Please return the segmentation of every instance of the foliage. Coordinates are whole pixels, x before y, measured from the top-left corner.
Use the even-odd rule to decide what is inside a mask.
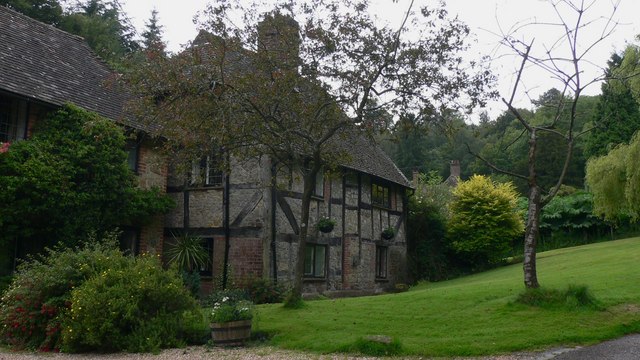
[[[605,155],[617,145],[629,143],[634,133],[640,129],[640,111],[638,103],[634,97],[628,84],[624,81],[617,79],[616,73],[620,71],[620,67],[623,60],[618,54],[614,54],[609,62],[608,74],[611,76],[602,86],[602,93],[593,116],[593,130],[590,131],[586,146],[586,151],[589,157],[600,156]]]
[[[168,263],[177,265],[179,269],[189,272],[196,271],[209,263],[209,255],[204,247],[203,247],[201,238],[197,236],[191,236],[187,234],[183,234],[178,236],[174,235],[172,241],[167,245],[166,254]]]
[[[607,155],[592,159],[587,163],[586,179],[589,189],[593,193],[594,211],[597,215],[602,216],[608,221],[615,222],[625,218],[630,218],[635,221],[640,217],[640,166],[640,132],[635,134],[629,145],[622,144],[610,151]]]
[[[540,230],[547,233],[561,231],[569,233],[576,233],[592,231],[599,227],[607,225],[595,215],[593,213],[593,194],[583,191],[579,191],[568,195],[556,197],[542,210]]]
[[[212,307],[216,303],[221,303],[223,298],[227,298],[233,302],[245,301],[249,299],[247,292],[243,289],[236,289],[230,288],[228,289],[220,290],[212,292],[205,300],[204,303],[205,306]]]
[[[605,311],[586,309],[578,311],[564,307],[549,309],[532,307],[514,303],[522,288],[522,264],[502,267],[486,272],[435,283],[423,283],[413,287],[408,292],[370,297],[348,298],[306,302],[306,309],[298,311],[285,310],[279,305],[262,305],[258,307],[260,315],[260,330],[277,335],[270,340],[270,344],[282,348],[301,350],[324,354],[342,351],[359,339],[374,334],[382,334],[401,341],[403,356],[419,358],[496,357],[500,354],[553,348],[561,344],[588,345],[640,331],[640,314],[634,304],[640,303],[640,272],[629,270],[636,268],[640,251],[640,237],[539,253],[538,261],[540,276],[549,288],[564,289],[579,278],[588,280],[588,288]]]
[[[396,232],[395,228],[391,227],[388,227],[383,230],[381,234],[384,239],[390,239],[394,237],[396,233]]]
[[[83,247],[65,249],[61,247],[47,250],[42,256],[38,256],[20,265],[11,285],[2,298],[2,305],[0,309],[0,334],[3,342],[16,349],[37,349],[43,351],[59,350],[61,345],[60,337],[62,329],[62,323],[67,315],[71,299],[71,291],[93,276],[111,267],[123,267],[127,261],[117,249],[116,235],[111,235],[102,242],[91,240]]]
[[[63,16],[63,10],[61,5],[61,1],[55,0],[0,0],[0,6],[6,6],[27,16],[39,21],[55,26],[59,24]]]
[[[441,177],[420,174],[415,194],[409,198],[407,226],[407,250],[410,278],[415,282],[421,280],[438,281],[452,277],[458,272],[455,268],[455,255],[446,241],[446,227],[448,215],[448,203],[451,199],[451,188],[443,183]]]
[[[125,56],[132,54],[139,49],[140,45],[134,40],[135,29],[126,16],[118,0],[89,0],[85,2],[78,2],[75,7],[61,19],[59,26],[62,30],[81,36],[98,55],[115,67],[119,67]]]
[[[145,221],[155,214],[169,210],[173,203],[168,197],[160,193],[159,189],[143,190],[137,187],[133,173],[127,168],[127,156],[124,150],[125,138],[122,129],[110,121],[71,105],[66,105],[39,124],[31,139],[13,143],[7,152],[0,154],[0,202],[4,205],[0,210],[0,243],[8,244],[15,241],[35,247],[59,242],[69,245],[77,244],[93,231],[102,232],[110,230],[119,225]]]
[[[197,304],[182,284],[182,280],[177,272],[164,270],[157,256],[144,255],[136,258],[128,258],[123,266],[109,266],[74,289],[71,294],[71,306],[69,312],[62,323],[63,329],[62,338],[64,351],[74,352],[91,350],[96,351],[120,351],[139,352],[158,351],[162,348],[183,345],[184,341],[181,336],[186,325],[187,319],[193,319],[189,312],[198,313]]]
[[[451,218],[448,225],[447,236],[454,250],[465,257],[472,266],[480,268],[497,264],[508,255],[511,241],[523,232],[523,223],[517,211],[517,195],[512,183],[495,183],[488,178],[480,175],[475,175],[469,179],[459,184],[453,191],[453,200],[450,205]]]
[[[333,219],[325,217],[321,217],[318,221],[316,225],[316,228],[321,231],[324,231],[324,229],[333,229],[337,222]]]
[[[253,278],[246,282],[243,288],[246,293],[249,300],[256,304],[279,303],[283,301],[287,289],[284,285],[277,283],[270,279],[262,278]]]
[[[143,39],[142,45],[146,51],[153,51],[165,55],[165,50],[166,46],[162,40],[163,26],[158,24],[158,11],[154,8],[151,13],[151,17],[146,24],[146,30],[141,34]]]
[[[377,339],[381,336],[370,336],[357,339],[354,343],[349,346],[346,346],[342,351],[362,354],[368,356],[380,357],[391,356],[397,356],[403,353],[401,342],[397,338],[387,342],[386,339]]]
[[[566,290],[561,291],[556,289],[536,288],[538,289],[526,289],[517,297],[516,302],[526,305],[550,309],[561,307],[569,310],[588,309],[600,310],[599,302],[591,293],[586,285],[569,285]]]
[[[247,300],[236,300],[230,297],[222,297],[220,300],[214,303],[209,318],[210,322],[215,323],[224,323],[233,321],[248,320],[253,319],[253,303]]]

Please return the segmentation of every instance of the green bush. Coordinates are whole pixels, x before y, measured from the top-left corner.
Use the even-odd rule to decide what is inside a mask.
[[[467,181],[461,182],[453,191],[454,199],[450,205],[451,218],[448,224],[447,235],[452,247],[463,258],[467,260],[472,268],[476,270],[497,265],[507,257],[511,249],[511,242],[518,236],[522,235],[524,228],[523,221],[517,210],[517,194],[512,183],[495,183],[490,179],[483,176],[475,175]]]
[[[517,297],[517,303],[544,308],[590,309],[598,310],[601,309],[599,301],[592,295],[587,286],[581,285],[569,285],[566,289],[562,291],[555,289],[540,288],[534,289],[527,289]]]
[[[19,242],[21,248],[37,250],[62,242],[69,246],[79,245],[91,232],[104,233],[134,219],[138,226],[156,214],[168,211],[175,203],[158,189],[146,190],[139,188],[134,175],[127,165],[127,154],[124,149],[126,139],[122,128],[109,120],[71,105],[65,105],[58,111],[52,114],[44,121],[39,122],[32,138],[12,143],[6,152],[0,154],[0,252],[8,253],[10,245]]]
[[[87,245],[81,248],[62,249],[62,248],[47,249],[44,254],[24,263],[19,266],[12,283],[2,298],[0,309],[0,340],[15,349],[37,349],[43,351],[52,351],[60,348],[61,323],[68,312],[72,290],[96,274],[110,267],[124,267],[127,261],[117,249],[116,235],[111,235],[103,244],[91,239]]]
[[[246,292],[249,300],[256,304],[279,303],[284,300],[284,296],[287,290],[285,286],[277,283],[270,279],[260,278],[252,278],[245,284],[244,289]]]
[[[398,339],[388,339],[383,336],[369,336],[371,337],[359,338],[351,345],[342,350],[347,352],[358,353],[369,356],[374,356],[378,357],[387,356],[396,356],[402,354],[402,345]]]
[[[119,351],[124,350],[132,352],[158,351],[162,348],[183,345],[186,341],[181,337],[192,317],[187,313],[199,311],[196,302],[183,285],[182,280],[177,271],[167,271],[163,269],[157,256],[143,256],[136,258],[129,258],[128,266],[122,267],[110,266],[72,291],[70,314],[63,322],[63,350],[71,352],[86,351]]]

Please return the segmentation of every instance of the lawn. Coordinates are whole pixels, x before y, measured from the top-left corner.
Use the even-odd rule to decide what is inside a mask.
[[[345,351],[360,339],[369,335],[387,335],[401,342],[403,354],[427,356],[455,356],[496,354],[521,350],[537,350],[559,345],[589,344],[640,330],[640,238],[627,239],[545,252],[538,255],[538,272],[540,283],[545,287],[562,289],[571,284],[586,285],[605,310],[555,308],[550,310],[514,304],[515,297],[524,290],[521,265],[508,266],[475,275],[444,282],[419,285],[404,293],[368,297],[328,300],[309,301],[304,309],[288,310],[279,305],[259,306],[253,329],[274,335],[271,342],[279,347],[324,353]]]

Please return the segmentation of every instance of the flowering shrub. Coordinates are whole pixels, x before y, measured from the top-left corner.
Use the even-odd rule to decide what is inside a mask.
[[[181,277],[175,269],[167,271],[163,269],[157,256],[142,256],[135,258],[130,257],[126,268],[109,268],[104,270],[73,290],[71,294],[71,307],[63,322],[62,338],[64,351],[74,352],[83,351],[120,351],[125,350],[131,352],[158,351],[162,348],[180,346],[185,344],[183,336],[187,323],[197,316],[199,310],[195,300],[183,285]]]
[[[0,153],[4,153],[8,152],[9,148],[11,144],[10,142],[0,142]]]
[[[210,321],[213,323],[224,323],[233,321],[246,320],[252,319],[253,315],[253,304],[247,300],[233,301],[230,297],[225,297],[219,302],[214,303],[210,316]]]
[[[70,306],[71,291],[96,273],[108,268],[116,268],[124,266],[125,259],[114,245],[115,238],[112,234],[111,243],[101,244],[93,240],[83,248],[61,249],[50,249],[41,257],[32,259],[19,267],[12,283],[3,296],[0,302],[0,341],[16,349],[37,349],[43,351],[57,351],[60,347],[61,323]]]

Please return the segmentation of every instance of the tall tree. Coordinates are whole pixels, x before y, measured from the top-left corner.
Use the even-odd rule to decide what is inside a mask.
[[[190,49],[168,61],[149,61],[135,74],[129,74],[128,80],[137,97],[133,110],[156,126],[157,134],[172,140],[174,147],[191,154],[223,147],[226,152],[237,158],[269,157],[276,165],[301,173],[303,188],[298,249],[292,303],[301,298],[305,247],[309,225],[309,207],[318,172],[346,160],[347,155],[340,146],[345,140],[368,136],[386,124],[385,117],[370,116],[381,111],[395,116],[403,111],[459,105],[459,94],[466,93],[473,104],[482,100],[490,73],[483,71],[471,74],[460,56],[470,29],[456,19],[450,19],[443,7],[414,9],[411,1],[401,24],[393,28],[389,25],[381,25],[371,17],[368,1],[311,0],[291,3],[266,14],[255,4],[242,6],[240,1],[221,1],[209,6],[201,20],[203,27],[215,35],[202,33]],[[233,24],[229,19],[242,19]]]
[[[89,0],[85,3],[78,3],[75,8],[71,10],[69,14],[64,16],[58,27],[64,30],[83,37],[94,51],[101,57],[115,67],[119,67],[126,56],[139,49],[139,44],[134,40],[135,30],[123,10],[118,0]]]
[[[40,21],[51,25],[58,26],[63,17],[63,11],[62,4],[66,3],[66,0],[0,0],[0,6],[6,6],[25,15]]]
[[[510,95],[501,99],[521,126],[522,132],[528,138],[527,165],[527,172],[523,174],[504,170],[487,161],[488,165],[496,170],[527,181],[528,191],[528,204],[524,243],[524,259],[523,263],[524,285],[528,288],[539,288],[536,265],[536,249],[540,228],[540,216],[542,208],[550,202],[557,193],[565,180],[569,169],[572,163],[576,140],[582,133],[577,125],[578,115],[578,103],[585,88],[601,80],[603,76],[592,79],[583,79],[583,67],[589,64],[589,55],[603,39],[609,36],[615,27],[616,23],[613,18],[617,9],[615,3],[609,16],[603,17],[598,14],[596,18],[589,18],[589,10],[596,1],[574,0],[560,0],[549,2],[558,21],[523,24],[518,24],[511,33],[504,36],[502,44],[522,59],[516,74],[516,80]],[[553,80],[559,81],[560,99],[551,112],[552,116],[541,122],[536,122],[524,116],[516,107],[515,102],[516,96],[524,86],[522,78],[524,72],[532,66],[537,67],[547,72]],[[560,171],[555,174],[555,184],[550,188],[543,187],[539,170],[538,148],[544,135],[556,138],[564,143],[564,150],[558,160],[562,163]],[[549,27],[562,30],[554,43],[537,47],[534,40],[524,40],[536,32],[532,27]],[[587,44],[579,42],[580,37],[587,26],[597,26],[602,23],[600,35]],[[565,108],[568,113],[565,118]]]
[[[154,8],[151,13],[151,16],[146,24],[145,30],[142,34],[142,46],[146,51],[150,51],[165,55],[166,45],[162,38],[163,30],[163,26],[159,24],[158,13],[157,9]]]
[[[602,84],[602,95],[593,114],[593,122],[594,128],[589,135],[586,148],[587,157],[601,156],[605,155],[618,144],[628,143],[635,132],[640,129],[640,106],[634,97],[627,81],[619,78],[619,71],[623,58],[617,54],[613,54],[608,64],[607,81]]]

